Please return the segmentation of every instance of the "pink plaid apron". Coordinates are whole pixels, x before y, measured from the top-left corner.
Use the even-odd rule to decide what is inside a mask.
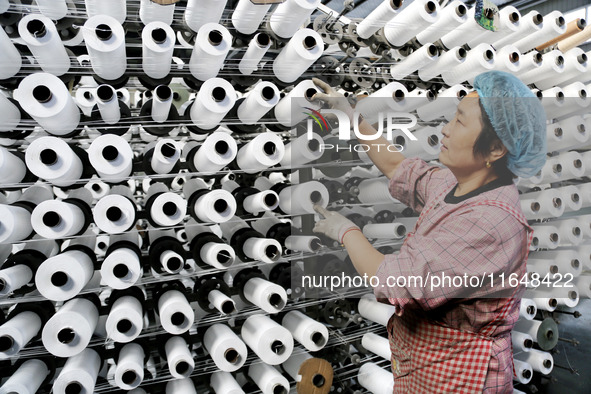
[[[461,331],[427,319],[418,315],[411,310],[404,312],[404,319],[394,315],[390,318],[387,326],[392,357],[392,370],[395,378],[394,393],[437,393],[442,392],[465,393],[475,393],[483,391],[491,355],[493,340],[491,336],[497,326],[506,318],[508,313],[519,299],[511,297],[503,306],[494,319],[477,333]],[[508,212],[528,229],[528,251],[533,235],[533,231],[522,214],[507,204],[497,201],[490,200],[478,202],[472,205],[494,205]],[[447,190],[423,209],[415,227],[418,227],[422,219],[429,211],[438,206],[437,203]],[[411,237],[414,233],[410,232],[407,237]]]

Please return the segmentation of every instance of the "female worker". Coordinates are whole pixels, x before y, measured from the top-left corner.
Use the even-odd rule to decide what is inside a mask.
[[[379,301],[393,303],[396,311],[389,321],[388,329],[395,382],[393,392],[427,393],[444,392],[487,393],[512,392],[513,360],[510,334],[519,314],[519,306],[523,288],[518,281],[507,282],[507,278],[521,279],[526,273],[525,261],[528,254],[532,231],[522,213],[517,190],[512,181],[514,176],[531,177],[542,168],[546,157],[546,119],[541,103],[519,79],[505,72],[492,71],[479,75],[474,82],[474,90],[459,103],[455,117],[442,130],[443,137],[439,160],[445,169],[383,149],[367,152],[375,164],[390,180],[389,189],[392,196],[421,214],[416,225],[407,236],[398,254],[383,255],[373,248],[358,227],[340,214],[317,207],[317,211],[325,217],[313,229],[343,243],[359,275],[377,276],[379,283],[374,292]],[[318,93],[315,98],[352,115],[353,110],[346,100],[327,84],[315,78],[314,82],[326,93]],[[388,278],[418,276],[426,280],[423,286],[409,282],[406,287],[388,286]],[[485,278],[481,283],[441,282],[446,277]],[[362,134],[373,135],[376,130],[361,118],[359,127]],[[389,143],[382,138],[377,140],[359,140],[365,145]],[[506,281],[500,283],[502,273]]]

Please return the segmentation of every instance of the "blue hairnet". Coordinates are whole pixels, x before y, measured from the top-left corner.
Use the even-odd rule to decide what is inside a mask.
[[[507,167],[515,175],[526,178],[536,175],[542,168],[546,160],[547,149],[546,138],[546,116],[542,104],[526,85],[516,77],[508,73],[500,71],[491,71],[480,74],[476,77],[473,85],[479,96],[480,101],[489,118],[494,130],[507,149]]]

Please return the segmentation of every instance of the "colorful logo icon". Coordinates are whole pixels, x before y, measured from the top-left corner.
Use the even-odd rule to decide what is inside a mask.
[[[311,108],[307,107],[304,108],[312,112],[309,112],[311,113],[305,112],[303,113],[307,115],[314,119],[315,121],[323,132],[326,127],[327,132],[328,130],[328,125],[324,117],[317,111]]]

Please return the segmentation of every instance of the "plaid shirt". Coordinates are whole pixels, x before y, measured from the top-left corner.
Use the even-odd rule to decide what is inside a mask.
[[[450,170],[431,166],[419,159],[404,159],[390,181],[390,194],[422,215],[413,232],[409,233],[398,253],[387,255],[376,273],[381,282],[373,289],[378,300],[396,305],[397,313],[391,319],[389,326],[396,325],[395,341],[393,355],[406,343],[408,353],[418,349],[425,349],[425,335],[440,339],[451,335],[479,337],[481,348],[490,347],[480,366],[474,364],[474,358],[463,366],[461,353],[451,360],[451,367],[436,360],[437,355],[425,355],[416,350],[411,368],[405,372],[393,363],[395,379],[395,392],[433,392],[450,391],[473,392],[476,387],[488,392],[511,392],[513,371],[510,333],[519,315],[519,302],[524,287],[510,288],[505,281],[505,289],[501,289],[498,275],[504,273],[506,282],[510,274],[515,273],[520,278],[526,271],[525,262],[532,233],[521,211],[517,189],[514,185],[502,186],[484,192],[455,204],[445,203],[444,198],[458,182]],[[484,286],[475,288],[468,286],[435,286],[431,290],[429,281],[423,286],[388,287],[386,278],[419,276],[423,278],[464,276],[465,274],[487,279]],[[485,385],[470,385],[470,379],[475,379],[479,373]],[[400,337],[410,325],[414,327],[405,338]],[[494,274],[494,288],[490,284],[489,274]],[[438,349],[449,357],[451,349]],[[430,365],[434,367],[429,374],[425,374]],[[439,332],[433,332],[433,327],[440,327]],[[472,357],[479,351],[472,349]],[[429,352],[438,353],[432,347]],[[434,375],[439,377],[437,384]]]

